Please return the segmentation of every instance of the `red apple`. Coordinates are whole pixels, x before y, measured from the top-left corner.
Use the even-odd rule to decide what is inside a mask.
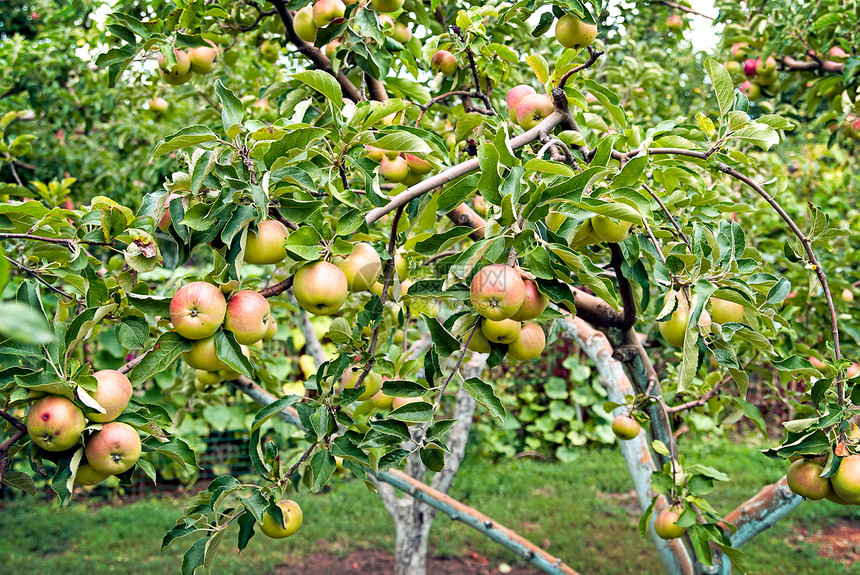
[[[525,300],[525,285],[519,274],[510,266],[502,264],[492,264],[483,268],[473,277],[470,287],[470,298],[473,305],[480,315],[488,319],[496,321],[512,317],[520,308]]]
[[[189,51],[190,68],[192,72],[199,74],[209,74],[214,68],[214,63],[218,53],[217,50],[211,47],[196,47]]]
[[[509,118],[512,122],[517,123],[517,109],[521,100],[526,96],[536,94],[535,89],[528,85],[518,85],[508,91],[506,98],[507,107],[508,107]]]
[[[270,306],[265,297],[252,290],[241,290],[232,295],[227,305],[224,327],[233,333],[238,343],[248,345],[253,344],[263,339],[266,334],[270,317]]]
[[[129,425],[121,422],[111,422],[103,425],[101,430],[92,435],[86,443],[86,458],[91,468],[96,472],[109,475],[115,475],[123,473],[135,465],[141,453],[141,442],[137,431]]]
[[[545,335],[541,327],[534,323],[530,322],[526,322],[522,326],[516,339],[508,345],[507,355],[518,361],[525,361],[537,358],[544,350],[546,343]],[[502,320],[505,321],[513,321],[511,320]]]
[[[168,103],[164,98],[160,97],[156,97],[148,100],[148,106],[149,110],[157,114],[161,114],[165,112],[168,108]]]
[[[29,436],[36,445],[45,450],[53,452],[64,451],[74,446],[78,441],[86,425],[84,415],[81,409],[71,401],[64,397],[58,396],[47,396],[40,399],[31,406],[26,418],[26,425]]]
[[[407,162],[403,157],[397,156],[390,158],[387,155],[382,158],[379,169],[379,174],[391,182],[400,182],[405,179],[409,172],[409,167]]]
[[[450,52],[446,50],[439,50],[432,55],[431,62],[431,67],[434,71],[439,72],[446,76],[451,76],[455,75],[458,69],[458,65],[456,57]]]
[[[174,295],[170,304],[170,318],[176,332],[183,337],[194,340],[204,339],[216,333],[224,321],[227,305],[224,296],[219,288],[206,282],[198,281],[182,286]]]
[[[93,376],[98,380],[98,387],[93,397],[99,405],[105,409],[106,413],[91,412],[88,417],[92,422],[104,423],[112,421],[118,417],[126,407],[132,395],[132,384],[124,374],[114,370],[107,369],[95,372]]]
[[[334,19],[343,17],[345,12],[346,7],[342,0],[317,0],[313,6],[312,14],[313,24],[318,28],[326,26]]]
[[[548,305],[549,301],[548,297],[540,292],[536,282],[530,279],[524,279],[524,291],[525,295],[523,303],[517,312],[510,318],[516,321],[524,321],[534,319],[541,315]]]
[[[525,96],[521,99],[517,108],[517,123],[526,130],[528,130],[538,125],[544,119],[552,113],[554,109],[553,101],[547,94],[532,94]]]

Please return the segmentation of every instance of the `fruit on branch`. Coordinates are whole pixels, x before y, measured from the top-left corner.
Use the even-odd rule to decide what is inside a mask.
[[[349,291],[354,292],[368,290],[378,279],[382,270],[381,258],[371,244],[364,242],[359,242],[354,245],[349,255],[337,262],[338,267],[344,272],[347,280]]]
[[[846,288],[841,292],[841,297],[844,301],[849,303],[853,302],[855,297],[853,292],[850,288]]]
[[[487,204],[485,200],[482,195],[476,195],[473,201],[473,209],[478,215],[482,217],[486,217],[488,208]]]
[[[226,367],[226,364],[218,357],[216,352],[215,335],[210,336],[210,337],[193,341],[192,346],[190,350],[182,354],[183,359],[189,366],[199,370],[210,371],[217,371]]]
[[[299,304],[304,310],[317,315],[330,315],[338,311],[346,300],[348,293],[348,281],[343,271],[334,264],[324,261],[317,261],[303,266],[294,276],[293,292]]]
[[[366,153],[367,157],[371,160],[377,163],[381,162],[384,156],[383,150],[369,145],[365,145]]]
[[[392,409],[397,409],[403,406],[408,404],[422,402],[427,403],[424,397],[394,397],[392,403]]]
[[[748,44],[744,42],[739,42],[741,43],[736,43],[731,46],[730,51],[731,56],[734,61],[741,62],[745,59],[747,52],[748,48]]]
[[[547,94],[532,94],[523,96],[518,105],[516,114],[517,122],[523,129],[528,130],[538,125],[544,119],[552,113],[554,109],[554,105],[552,100]]]
[[[431,172],[433,167],[431,163],[428,161],[412,154],[404,154],[405,159],[410,170],[415,173],[421,175],[425,175]]]
[[[742,322],[744,318],[744,306],[740,304],[719,298],[712,297],[710,300],[711,306],[711,317],[715,323],[722,324],[732,322]]]
[[[170,303],[170,318],[176,332],[187,339],[198,340],[209,337],[216,333],[224,321],[227,305],[224,296],[219,288],[207,282],[198,281],[184,285],[175,293]]]
[[[491,342],[506,344],[510,344],[518,338],[521,330],[521,323],[510,319],[504,319],[497,321],[486,319],[482,321],[481,329],[485,337]]]
[[[275,319],[270,315],[267,327],[266,333],[263,337],[263,341],[268,341],[272,340],[276,336],[278,329],[277,324]]]
[[[638,436],[641,428],[638,421],[628,415],[619,415],[613,419],[611,426],[613,432],[620,440],[631,440]]]
[[[403,181],[409,173],[409,168],[406,160],[402,157],[398,156],[391,158],[384,156],[381,161],[379,169],[379,173],[386,179],[395,183]]]
[[[87,463],[81,463],[78,468],[74,481],[77,484],[83,486],[89,486],[96,485],[107,479],[110,475],[96,471]]]
[[[386,14],[378,15],[378,21],[380,28],[383,32],[387,34],[393,31],[394,25],[394,21],[392,17]]]
[[[303,514],[299,504],[292,500],[283,500],[278,503],[283,515],[284,527],[280,526],[275,518],[267,510],[260,525],[260,530],[267,536],[274,539],[279,539],[288,537],[296,533],[302,524]]]
[[[544,350],[546,343],[546,337],[541,327],[533,322],[526,322],[522,326],[516,339],[508,345],[507,355],[518,361],[525,361],[537,358]],[[512,320],[502,320],[505,321],[514,321]]]
[[[740,62],[732,60],[725,63],[725,68],[729,73],[733,81],[737,82],[744,78],[743,68]]]
[[[170,226],[172,222],[170,211],[170,204],[174,199],[181,198],[184,206],[185,201],[180,194],[171,193],[165,200],[162,217],[160,218],[158,226],[161,231],[168,232]]]
[[[333,40],[325,45],[323,50],[326,56],[331,59],[337,51],[337,50],[343,43],[339,40]]]
[[[93,412],[88,415],[88,419],[94,422],[103,423],[113,421],[124,411],[132,395],[132,384],[124,374],[114,370],[107,369],[98,371],[93,374],[98,382],[98,387],[93,397],[100,406],[105,409],[106,413]]]
[[[404,0],[371,0],[371,4],[376,11],[382,13],[392,13],[398,11],[404,5]]]
[[[31,406],[26,418],[26,426],[30,439],[38,446],[46,451],[54,452],[63,451],[72,447],[77,443],[86,425],[84,415],[81,409],[66,397],[49,395],[40,399]]]
[[[380,375],[370,370],[362,383],[364,391],[356,400],[363,401],[370,399],[381,390],[382,384],[382,379]],[[341,378],[341,382],[343,389],[350,389],[355,388],[362,373],[365,367],[356,365],[349,368],[345,371]]]
[[[524,279],[524,299],[523,303],[516,313],[510,319],[517,321],[524,321],[534,319],[541,315],[548,305],[549,301],[548,297],[540,292],[536,282],[531,279]]]
[[[761,95],[761,91],[760,87],[757,83],[747,80],[741,85],[740,90],[749,100],[754,101],[758,99]]]
[[[163,78],[168,77],[174,79],[182,78],[190,75],[191,69],[191,64],[189,56],[186,52],[174,47],[174,54],[176,62],[172,66],[168,67],[165,56],[160,53],[157,55],[158,68]]]
[[[192,72],[199,74],[209,74],[214,68],[214,64],[218,53],[216,49],[211,47],[196,47],[189,51],[190,68]]]
[[[820,500],[827,496],[831,489],[831,484],[829,479],[820,476],[824,471],[823,466],[808,459],[801,459],[792,463],[787,472],[786,477],[788,486],[794,493],[811,500]]]
[[[326,26],[334,19],[343,17],[345,12],[346,7],[342,0],[318,0],[314,3],[312,11],[313,23],[317,28]]]
[[[265,297],[252,290],[242,290],[233,294],[228,302],[224,324],[225,329],[232,332],[239,344],[249,345],[260,341],[267,334],[270,317],[270,306]]]
[[[374,394],[370,398],[373,405],[378,409],[384,410],[392,408],[394,397],[386,395],[381,389]]]
[[[491,353],[491,348],[490,343],[480,328],[475,331],[469,344],[467,347],[470,351],[481,353]]]
[[[149,110],[157,114],[161,114],[165,112],[168,108],[168,103],[164,98],[160,97],[156,97],[148,100],[148,106]]]
[[[404,250],[400,247],[395,254],[394,259],[395,271],[397,275],[401,282],[405,281],[408,277],[409,273],[408,263],[405,257],[403,256]]]
[[[509,118],[513,123],[518,123],[517,116],[517,109],[522,99],[526,96],[537,94],[534,88],[528,85],[517,85],[509,90],[506,97]]]
[[[591,226],[595,235],[602,241],[609,243],[621,243],[629,237],[632,223],[621,220],[616,221],[605,216],[601,215],[595,215],[590,220]]]
[[[394,25],[394,29],[391,36],[396,41],[404,46],[411,40],[412,36],[412,32],[406,24],[398,21]]]
[[[200,392],[223,381],[220,375],[216,372],[212,372],[198,369],[195,375],[195,386]]]
[[[308,4],[296,12],[293,22],[294,30],[299,37],[306,42],[310,43],[314,43],[316,39],[317,27],[313,21],[313,6]]]
[[[769,56],[766,60],[757,59],[755,71],[756,75],[769,75],[774,73],[777,69],[777,62],[773,56]]]
[[[828,55],[829,59],[836,62],[843,62],[847,60],[851,55],[846,52],[839,46],[834,46],[829,50]]]
[[[597,26],[593,24],[588,24],[579,19],[576,15],[569,13],[561,17],[556,24],[555,32],[556,38],[560,44],[566,48],[581,49],[590,46],[596,38],[597,34]]]
[[[664,511],[657,515],[654,524],[654,528],[657,535],[663,539],[673,539],[680,538],[686,532],[686,528],[676,525],[680,515],[679,511],[674,508]]]
[[[408,188],[415,185],[420,182],[423,181],[424,177],[423,175],[416,173],[410,170],[405,177],[400,183]]]
[[[271,63],[275,63],[280,55],[280,48],[276,42],[265,40],[260,44],[259,51],[264,60]]]
[[[287,227],[278,220],[268,219],[260,222],[257,226],[256,231],[248,230],[244,259],[246,263],[262,265],[280,263],[288,256],[283,243],[289,234]]]
[[[446,76],[454,76],[458,69],[458,65],[456,57],[450,52],[446,50],[439,50],[432,55],[431,62],[431,67],[435,72],[439,72]]]
[[[814,356],[810,356],[808,359],[813,366],[814,367],[823,373],[826,373],[827,365],[826,363]]]
[[[743,69],[745,76],[750,77],[755,76],[758,64],[758,60],[753,58],[747,58],[743,63]]]
[[[853,454],[841,460],[837,473],[830,478],[832,487],[836,494],[842,499],[850,504],[860,504],[860,455]]]
[[[677,303],[676,308],[668,320],[662,321],[658,323],[658,329],[666,341],[671,345],[678,347],[682,347],[684,342],[689,316],[689,305],[684,296],[674,291],[677,298]],[[669,292],[666,297],[668,299],[673,292]]]
[[[553,233],[557,233],[560,228],[565,221],[566,220],[566,216],[560,212],[550,211],[547,216],[546,221],[546,225]]]
[[[680,30],[683,26],[683,19],[680,15],[672,14],[667,19],[665,23],[666,28],[670,30]]]
[[[177,86],[185,83],[192,78],[192,73],[189,68],[189,71],[185,75],[181,76],[175,76],[170,74],[159,68],[158,71],[159,77],[166,83],[170,85]]]
[[[136,430],[128,424],[120,422],[112,422],[103,425],[102,429],[91,436],[86,444],[86,458],[93,470],[100,473],[111,475],[121,474],[135,465],[141,453],[141,443],[140,438]]]
[[[510,318],[520,309],[525,299],[525,285],[520,275],[513,267],[503,264],[494,264],[483,267],[473,278],[470,287],[470,299],[477,312],[485,318],[496,321]]]

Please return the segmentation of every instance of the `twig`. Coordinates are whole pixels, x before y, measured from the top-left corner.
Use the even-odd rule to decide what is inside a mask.
[[[267,298],[275,296],[280,294],[286,291],[292,287],[293,281],[293,275],[284,280],[272,286],[259,290],[259,292],[263,297]]]
[[[652,188],[643,182],[643,187],[652,197],[658,204],[662,210],[667,216],[675,229],[687,246],[692,249],[690,242],[673,216],[666,206]]]
[[[288,481],[294,474],[300,465],[310,457],[310,456],[317,447],[318,444],[316,442],[311,444],[308,448],[290,469],[284,478],[284,481]]]
[[[77,301],[75,297],[68,293],[54,286],[42,277],[38,271],[28,268],[9,257],[4,255],[4,258],[20,270],[34,277],[38,281],[47,287],[53,292],[66,298],[70,301]]]
[[[27,432],[26,426],[19,420],[15,417],[11,415],[4,410],[0,409],[0,416],[11,424],[17,431],[13,435],[0,445],[0,484],[3,481],[8,464],[8,453],[12,446],[16,444]]]
[[[270,205],[269,210],[269,216],[284,224],[288,228],[294,231],[298,229],[298,225],[284,217],[279,211],[278,206],[274,205]]]
[[[666,410],[669,414],[674,414],[685,410],[704,405],[712,398],[718,394],[722,386],[732,380],[732,376],[730,375],[724,378],[701,397],[675,406],[668,406]],[[744,371],[758,356],[759,354],[757,350],[752,358],[743,366]]]
[[[694,9],[672,1],[668,0],[651,0],[652,2],[665,5],[669,7],[702,17],[714,21],[715,17],[705,14]]]
[[[65,246],[71,250],[73,250],[76,242],[84,243],[89,245],[108,246],[112,245],[111,243],[95,241],[80,240],[75,238],[52,238],[30,234],[20,233],[0,233],[0,239],[21,239],[46,242]]]
[[[590,46],[588,47],[589,57],[585,63],[575,67],[564,74],[559,81],[558,87],[563,89],[567,81],[572,75],[590,67],[595,63],[604,52],[597,50]]]

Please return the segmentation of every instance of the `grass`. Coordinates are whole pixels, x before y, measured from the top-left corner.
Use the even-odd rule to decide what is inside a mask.
[[[610,450],[583,451],[581,458],[567,465],[520,460],[495,464],[473,458],[464,464],[451,493],[556,554],[582,574],[661,573],[661,567],[652,547],[640,537],[636,525],[638,521],[625,464],[616,451]],[[161,553],[160,538],[174,524],[182,506],[181,500],[152,498],[117,507],[81,498],[67,508],[19,500],[0,510],[0,571],[11,573],[27,572],[75,575],[178,573],[184,548],[183,541]],[[221,549],[213,572],[235,575],[270,573],[280,564],[292,563],[320,549],[340,555],[362,548],[394,549],[394,526],[378,499],[359,482],[337,479],[327,494],[298,496],[306,517],[299,535],[280,542],[257,536],[240,555],[235,550],[235,533]],[[857,508],[842,508],[834,504],[806,502],[784,521],[743,547],[754,573],[790,572],[823,575],[848,573],[846,566],[817,556],[817,549],[810,545],[790,546],[785,541],[798,524],[813,530],[829,525],[839,517],[859,519]],[[754,445],[721,442],[697,447],[690,460],[717,467],[733,476],[733,483],[719,486],[710,499],[724,513],[782,475],[785,466],[762,457]],[[431,533],[431,548],[439,555],[460,555],[470,550],[490,558],[491,562],[517,562],[516,557],[462,524],[438,516]]]

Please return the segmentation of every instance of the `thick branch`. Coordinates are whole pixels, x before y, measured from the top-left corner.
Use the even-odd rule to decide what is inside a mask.
[[[630,328],[634,326],[636,322],[636,310],[633,291],[630,282],[622,273],[622,265],[624,261],[624,256],[618,244],[610,243],[611,259],[610,264],[614,270],[622,299],[623,311],[622,318],[623,316],[622,328]]]
[[[278,283],[263,289],[258,292],[266,298],[272,297],[280,294],[286,291],[292,287],[293,281],[293,275]]]
[[[777,59],[783,65],[784,69],[791,71],[812,71],[819,70],[834,74],[842,74],[844,69],[844,64],[839,62],[831,61],[819,61],[815,60],[803,61],[797,60],[789,56],[785,56]]]

